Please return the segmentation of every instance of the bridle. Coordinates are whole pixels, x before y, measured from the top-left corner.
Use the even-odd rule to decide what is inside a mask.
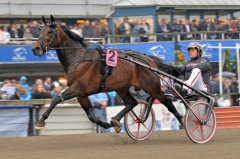
[[[50,24],[48,24],[43,28],[42,35],[39,39],[40,40],[41,40],[40,44],[42,48],[42,50],[47,49],[44,51],[48,52],[47,51],[55,49],[50,47],[53,47],[51,46],[52,44],[53,39],[57,31],[57,24],[56,27],[52,28],[48,25]],[[44,37],[44,32],[47,27],[49,27],[51,29],[52,33],[51,32],[51,37]],[[48,42],[48,44],[45,48],[44,45],[44,40],[47,40]]]

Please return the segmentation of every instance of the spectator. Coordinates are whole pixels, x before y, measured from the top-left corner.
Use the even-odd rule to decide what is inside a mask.
[[[146,35],[141,36],[140,39],[141,42],[148,42],[148,35],[147,34],[149,34],[149,29],[147,28],[149,28],[146,23],[146,19],[142,18],[141,20],[141,24],[139,30],[139,34],[144,34]]]
[[[60,83],[63,88],[63,91],[68,88],[67,81],[68,80],[62,80],[61,83]]]
[[[206,19],[206,23],[204,29],[204,31],[211,32],[211,31],[215,31],[216,29],[214,23],[213,23],[211,18],[210,17]],[[208,34],[207,35],[207,39],[211,39],[212,40],[216,38],[216,35],[212,33]]]
[[[63,91],[63,87],[62,86],[58,86],[54,88],[52,94],[53,97],[55,97],[62,93]]]
[[[148,22],[147,24],[147,21],[145,17],[144,16],[141,20],[142,22],[143,20],[146,24],[148,28],[148,29],[150,33],[150,26]],[[131,27],[133,27],[132,25]]]
[[[21,24],[18,30],[17,29],[18,34],[18,38],[23,38],[24,30],[24,26]]]
[[[35,83],[32,87],[31,89],[31,93],[33,93],[34,92],[37,85],[43,85],[43,80],[39,78],[37,79],[36,79]]]
[[[18,38],[18,32],[16,28],[16,26],[17,25],[13,24],[11,26],[10,33],[9,31],[11,38]]]
[[[38,38],[39,36],[40,30],[38,28],[39,25],[37,21],[33,21],[32,23],[32,27],[30,29],[30,33],[32,34],[33,38]]]
[[[81,24],[78,24],[78,29],[77,29],[79,33],[79,34],[82,38],[83,35],[82,34]]]
[[[172,23],[170,31],[173,32],[181,32],[180,27],[181,26],[177,23],[177,19],[175,17],[173,20],[173,23]],[[175,36],[172,36],[172,40],[174,41],[175,40]]]
[[[33,27],[33,25],[32,21],[29,21],[27,24],[27,28],[31,29],[29,28]]]
[[[90,22],[87,20],[86,19],[84,27],[82,29],[82,34],[84,38],[92,38],[93,36],[92,29],[90,25]]]
[[[139,30],[141,26],[139,25],[139,21],[135,19],[134,18],[132,25],[133,26],[131,30],[131,34],[139,34]],[[133,42],[140,42],[140,37],[138,36],[134,37],[133,38]]]
[[[167,23],[166,25],[166,20],[164,17],[161,21],[160,19],[159,22],[157,29],[157,33],[168,33],[170,31],[170,27]],[[167,35],[161,35],[157,37],[157,41],[168,41],[169,40],[169,36]]]
[[[25,28],[25,33],[24,31],[23,38],[26,40],[31,40],[33,37],[31,33],[30,32],[30,28]]]
[[[29,85],[27,84],[27,80],[26,76],[21,76],[19,81],[22,88],[24,89],[25,93],[25,94],[20,97],[20,100],[27,100],[31,99],[31,93]]]
[[[232,77],[231,79],[231,83],[229,87],[230,89],[230,93],[238,93],[239,92],[238,88],[239,90],[238,85],[237,78],[236,77]]]
[[[97,94],[96,94],[89,96],[89,99],[93,107],[94,113],[97,118],[103,122],[107,122],[106,117],[106,107],[108,102],[108,98],[106,94],[107,93],[99,93]],[[105,133],[108,131],[102,127],[101,128],[101,133]],[[97,125],[97,133],[99,129],[99,127],[98,129],[99,125]]]
[[[18,88],[14,91],[16,92],[8,99],[11,100],[20,100],[20,98],[23,94],[24,96],[24,90],[22,88]]]
[[[52,91],[52,90],[54,86],[53,86],[51,77],[45,77],[45,79],[43,85],[44,86],[46,91],[48,92]]]
[[[3,37],[3,41],[4,43],[8,43],[10,41],[11,37],[10,32],[9,34],[8,30],[6,26],[2,26],[3,33],[2,31]]]
[[[211,79],[209,86],[210,84],[210,93],[213,94],[219,94],[219,76],[213,76],[212,81]]]
[[[13,86],[12,85],[11,81],[7,79],[7,80],[4,81],[4,84],[1,89],[1,92],[7,92],[8,98],[11,96],[15,93],[15,87]]]
[[[112,31],[111,30],[108,26],[108,23],[106,22],[104,22],[104,25],[101,31],[100,35],[103,36],[112,35]],[[108,38],[105,38],[105,42],[109,41],[108,40]]]
[[[33,91],[31,99],[51,99],[52,98],[49,92],[46,92],[45,87],[42,85],[37,85],[35,88],[34,93]]]
[[[190,25],[193,31],[194,32],[198,32],[198,25],[196,24],[196,20],[195,19],[193,20],[192,21]],[[195,40],[199,40],[200,39],[200,35],[198,34],[194,34],[193,36]]]
[[[119,27],[118,32],[119,30],[119,35],[129,35],[131,30],[131,24],[129,22],[129,18],[125,17],[123,21]],[[130,43],[130,37],[123,37],[120,39],[122,43]]]
[[[101,29],[99,25],[94,22],[91,22],[92,33],[92,37],[97,38],[101,37],[100,36]]]
[[[185,21],[185,25],[183,25],[183,32],[187,33],[192,32],[193,32],[193,30],[190,24],[189,25],[189,21],[187,18]],[[193,37],[193,35],[191,34],[184,34],[183,36],[184,40],[191,40]]]
[[[226,78],[224,78],[223,81],[222,85],[223,83],[223,93],[230,93],[230,88],[229,90],[230,83],[230,79]]]
[[[198,31],[205,31],[205,26],[206,24],[205,19],[201,19],[200,22],[198,29]]]
[[[72,29],[71,30],[71,31],[80,36],[80,34],[78,30],[78,26],[75,24],[74,24]]]

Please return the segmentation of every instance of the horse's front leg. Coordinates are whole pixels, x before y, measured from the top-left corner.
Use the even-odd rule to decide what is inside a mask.
[[[63,92],[56,97],[54,97],[51,103],[51,104],[43,114],[41,118],[37,123],[35,127],[35,129],[40,130],[44,128],[45,126],[45,121],[49,116],[51,112],[58,103],[59,105],[59,103],[77,96],[79,92],[77,90],[76,92],[76,87],[70,87],[68,88]]]
[[[83,108],[87,115],[90,121],[99,125],[106,129],[107,129],[114,126],[114,124],[112,122],[110,123],[105,122],[101,121],[96,117],[94,113],[93,108],[88,98],[89,97],[78,96],[77,98],[82,108]]]

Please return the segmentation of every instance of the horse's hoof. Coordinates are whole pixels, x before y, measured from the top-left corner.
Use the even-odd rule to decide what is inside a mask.
[[[116,133],[119,133],[121,131],[122,127],[121,123],[117,120],[113,118],[112,119],[113,124],[114,122],[115,127],[114,128]]]
[[[45,128],[45,122],[38,122],[35,127],[36,130],[40,130]]]

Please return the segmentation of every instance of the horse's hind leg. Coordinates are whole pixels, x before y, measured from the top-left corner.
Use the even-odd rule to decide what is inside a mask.
[[[120,97],[121,97],[125,105],[125,108],[120,111],[115,117],[112,117],[112,122],[114,123],[115,127],[114,127],[116,132],[118,133],[120,132],[122,127],[119,121],[124,117],[126,113],[127,113],[135,107],[138,103],[134,97],[133,98],[129,91],[129,88],[125,88],[123,89],[117,91],[117,92]]]
[[[77,98],[79,103],[86,113],[90,121],[99,125],[106,129],[114,126],[114,124],[112,123],[109,124],[109,123],[98,120],[98,119],[95,115],[93,109],[93,108],[88,98],[89,97],[85,97],[79,96]]]

